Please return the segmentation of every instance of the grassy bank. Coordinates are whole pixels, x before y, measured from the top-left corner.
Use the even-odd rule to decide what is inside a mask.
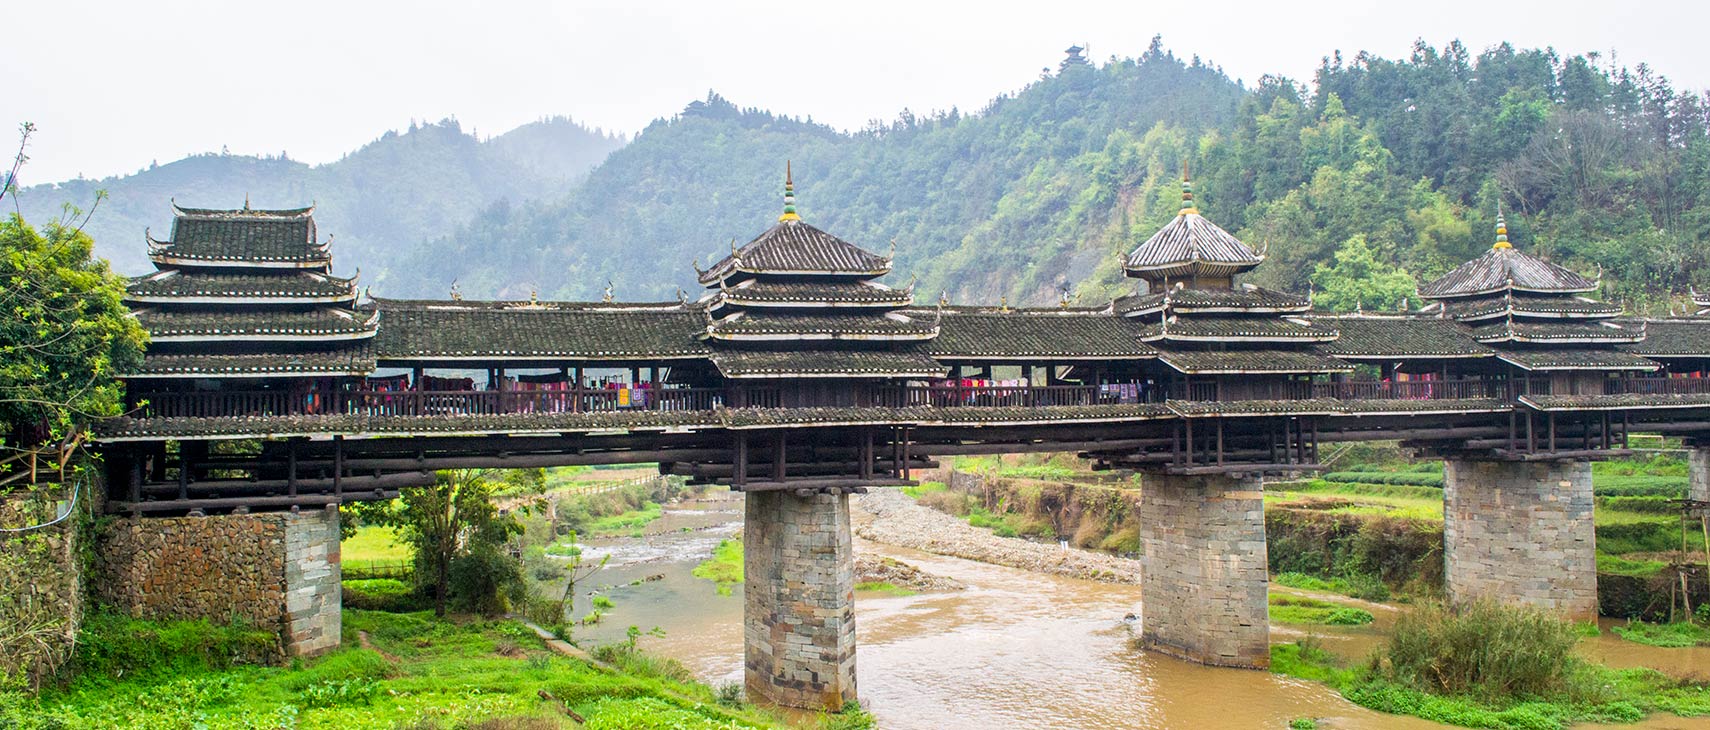
[[[695,577],[716,582],[720,595],[731,595],[734,586],[744,583],[744,545],[740,538],[720,540],[711,557],[697,565],[692,572]]]
[[[1376,619],[1371,613],[1363,609],[1307,597],[1280,593],[1271,593],[1268,598],[1270,621],[1289,624],[1312,625],[1351,626],[1370,624]]]
[[[278,668],[243,664],[241,655],[272,634],[186,622],[160,624],[108,618],[93,623],[78,662],[81,672],[76,679],[33,696],[16,693],[0,695],[0,725],[26,730],[53,728],[459,728],[576,728],[565,708],[587,719],[586,728],[785,728],[776,717],[725,700],[712,688],[693,682],[681,665],[628,651],[602,652],[618,658],[622,671],[614,672],[551,652],[529,629],[513,621],[434,620],[431,615],[349,611],[345,615],[345,646],[327,656]],[[366,633],[371,649],[358,646]]]
[[[1272,672],[1330,684],[1352,702],[1374,710],[1461,726],[1505,730],[1556,730],[1580,722],[1637,722],[1653,712],[1665,712],[1688,717],[1710,715],[1710,688],[1701,682],[1678,680],[1649,669],[1614,670],[1588,662],[1574,655],[1579,629],[1534,611],[1482,603],[1455,614],[1431,605],[1402,616],[1390,641],[1362,665],[1346,666],[1311,639],[1272,647]]]

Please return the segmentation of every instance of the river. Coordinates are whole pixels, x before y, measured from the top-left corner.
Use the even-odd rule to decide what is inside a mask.
[[[856,552],[891,556],[967,585],[967,590],[906,596],[861,593],[857,595],[858,683],[860,697],[886,730],[1133,728],[1137,730],[1192,728],[1284,728],[1293,717],[1318,717],[1321,727],[1342,730],[1404,730],[1449,727],[1412,718],[1376,713],[1351,704],[1325,686],[1258,671],[1208,668],[1132,648],[1139,629],[1124,617],[1140,610],[1139,588],[1041,574],[857,540]],[[672,505],[641,537],[590,541],[588,557],[611,556],[607,568],[586,584],[590,590],[603,590],[617,605],[598,626],[578,627],[577,639],[596,643],[621,640],[628,626],[664,629],[665,636],[640,639],[643,650],[676,658],[710,684],[742,681],[742,605],[740,585],[728,596],[690,572],[722,540],[740,531],[741,497],[713,491],[706,500]],[[1710,649],[1662,650],[1606,637],[1585,642],[1589,655],[1615,666],[1650,666],[1682,674],[1710,675]],[[1367,627],[1321,627],[1315,630],[1330,650],[1351,658],[1365,655],[1379,641],[1398,612],[1393,606],[1368,604],[1379,621]],[[1659,715],[1630,729],[1710,729],[1710,719],[1685,719]],[[1303,634],[1295,627],[1273,626],[1273,640],[1288,641]]]

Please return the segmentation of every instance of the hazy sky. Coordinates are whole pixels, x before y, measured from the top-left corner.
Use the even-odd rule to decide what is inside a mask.
[[[1572,52],[1616,49],[1623,64],[1649,63],[1687,90],[1710,88],[1709,2],[1691,1],[1421,2],[1328,3],[1320,7],[1281,0],[1249,2],[930,2],[573,2],[322,2],[11,1],[0,3],[0,28],[4,28],[0,123],[11,128],[28,119],[39,126],[23,182],[106,176],[227,146],[233,153],[280,153],[308,162],[325,162],[411,120],[452,117],[488,136],[544,116],[566,114],[593,125],[632,134],[713,88],[737,104],[805,116],[846,129],[908,109],[978,109],[994,95],[1018,88],[1056,64],[1070,43],[1088,45],[1095,60],[1140,54],[1155,33],[1180,56],[1198,55],[1248,83],[1267,72],[1308,80],[1322,57],[1337,49],[1402,57],[1417,37],[1439,47],[1457,37],[1477,51],[1502,40]]]

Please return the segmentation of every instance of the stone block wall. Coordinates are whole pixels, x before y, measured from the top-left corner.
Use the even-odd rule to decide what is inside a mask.
[[[1696,501],[1710,501],[1710,446],[1694,446],[1688,450],[1689,480],[1687,498]]]
[[[1142,552],[1142,642],[1147,648],[1199,663],[1217,666],[1260,668],[1269,666],[1267,552],[1261,482],[1257,476],[1202,475],[1181,476],[1146,473],[1142,478],[1140,533]]]
[[[1483,597],[1539,607],[1573,620],[1591,620],[1597,617],[1597,587],[1591,470],[1589,461],[1523,462],[1447,460],[1445,472],[1445,587],[1450,603],[1460,603]]]
[[[340,625],[339,516],[334,509],[319,509],[307,511],[152,519],[120,519],[106,526],[99,538],[96,591],[100,598],[137,619],[206,619],[220,623],[240,619],[258,626],[278,628],[285,654],[312,654],[338,646]]]
[[[853,551],[847,494],[803,496],[776,491],[745,494],[745,624],[745,686],[751,698],[790,707],[836,711],[856,699],[854,585]]]

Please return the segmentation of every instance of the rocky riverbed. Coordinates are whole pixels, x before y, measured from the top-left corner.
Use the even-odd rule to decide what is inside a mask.
[[[878,489],[852,499],[852,520],[855,533],[864,539],[886,544],[1026,570],[1109,583],[1138,584],[1140,575],[1139,561],[1057,545],[1036,543],[1020,539],[999,537],[986,529],[974,527],[953,516],[918,504],[898,490]]]

